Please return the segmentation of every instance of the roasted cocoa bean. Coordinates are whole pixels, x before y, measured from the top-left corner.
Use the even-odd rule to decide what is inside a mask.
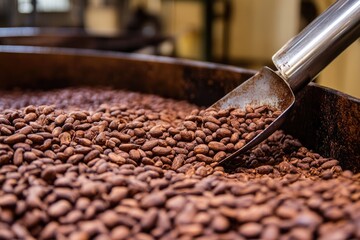
[[[359,234],[355,226],[357,203],[360,198],[358,184],[358,174],[342,170],[337,160],[325,158],[302,146],[299,141],[281,131],[276,132],[258,146],[237,158],[233,165],[219,166],[218,162],[242,147],[282,113],[267,106],[256,108],[218,110],[213,108],[204,110],[184,102],[117,90],[66,89],[51,92],[37,93],[36,98],[31,92],[7,98],[0,96],[0,238],[25,239],[232,239],[250,238],[271,239],[307,239],[338,236],[342,239],[358,238]],[[46,106],[50,102],[55,105]]]

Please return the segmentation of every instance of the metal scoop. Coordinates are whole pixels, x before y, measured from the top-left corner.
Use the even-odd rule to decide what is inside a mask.
[[[299,90],[307,85],[325,67],[346,48],[360,36],[360,1],[356,0],[338,0],[323,13],[311,23],[299,34],[284,45],[272,58],[273,62],[277,68],[276,72],[267,67],[263,67],[259,72],[211,106],[218,109],[235,108],[245,109],[246,106],[258,107],[265,105],[277,108],[283,112],[265,129],[241,148],[220,162],[222,163],[231,159],[259,144],[277,130],[284,121],[288,112],[295,102],[295,95]]]

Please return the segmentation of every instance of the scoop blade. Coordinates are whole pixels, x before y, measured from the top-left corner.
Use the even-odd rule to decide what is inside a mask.
[[[243,146],[243,147],[221,161],[220,163],[223,163],[254,147],[263,141],[279,128],[282,123],[283,123],[288,112],[295,102],[295,95],[287,82],[280,77],[274,71],[267,67],[263,67],[259,72],[229,93],[210,107],[213,108],[219,109],[236,108],[244,110],[248,105],[254,108],[265,105],[276,108],[282,112],[274,121],[259,134]]]

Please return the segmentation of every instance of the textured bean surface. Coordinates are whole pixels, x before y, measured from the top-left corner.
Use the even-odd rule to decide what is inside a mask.
[[[257,147],[237,159],[235,166],[228,170],[218,165],[219,161],[241,147],[264,129],[280,112],[264,106],[256,109],[248,108],[244,111],[232,109],[218,111],[214,109],[204,110],[184,102],[161,98],[157,96],[107,89],[67,89],[48,92],[20,92],[2,93],[0,97],[0,239],[215,239],[360,239],[360,174],[342,170],[337,160],[325,158],[302,146],[300,142],[282,131],[278,131]]]

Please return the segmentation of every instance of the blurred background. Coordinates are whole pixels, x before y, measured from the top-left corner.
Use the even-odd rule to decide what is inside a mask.
[[[0,0],[0,44],[19,45],[53,46],[96,49],[153,54],[228,64],[257,70],[264,65],[272,66],[271,57],[282,45],[334,2],[333,0],[176,0]],[[360,97],[360,41],[357,40],[319,75],[316,80],[319,84],[333,88],[356,97]]]

